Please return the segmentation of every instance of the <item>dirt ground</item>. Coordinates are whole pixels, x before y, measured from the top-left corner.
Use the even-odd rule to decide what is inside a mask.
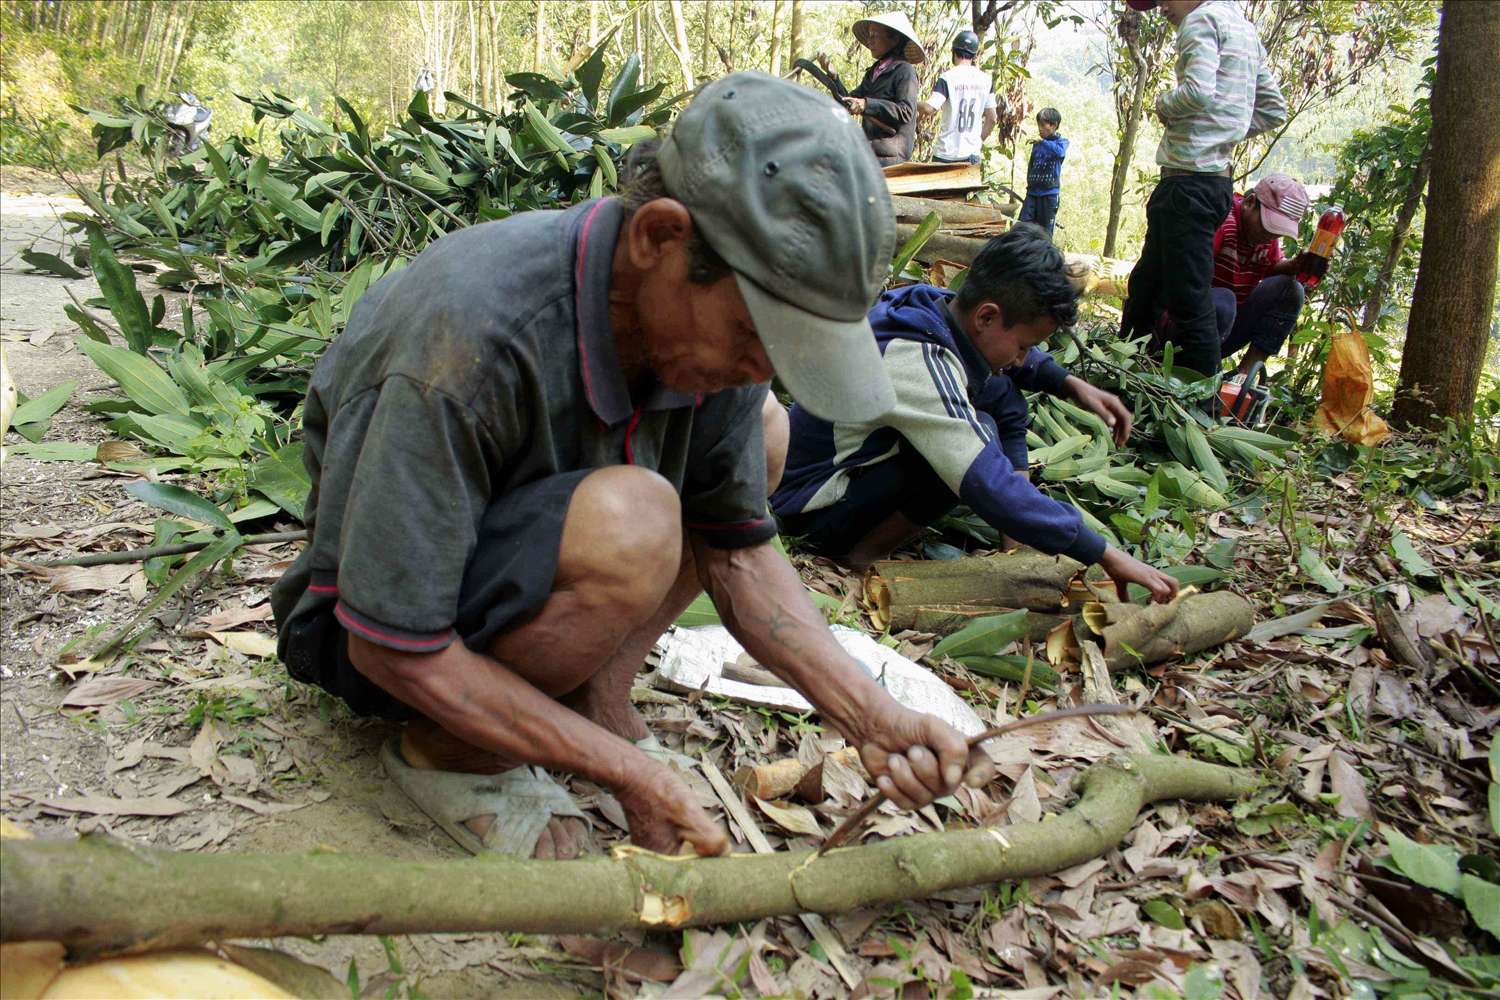
[[[1059,725],[988,744],[1002,777],[913,816],[884,811],[872,831],[884,838],[960,824],[1035,823],[1068,807],[1074,778],[1089,764],[1150,739],[1171,752],[1263,769],[1267,790],[1237,807],[1160,803],[1141,812],[1127,842],[1088,863],[1016,886],[980,886],[881,911],[857,910],[831,920],[833,959],[796,918],[684,935],[629,936],[650,982],[602,971],[598,941],[515,934],[279,939],[270,943],[347,981],[353,962],[362,996],[453,997],[848,995],[836,962],[871,995],[930,998],[972,982],[975,996],[1191,995],[1194,971],[1212,967],[1231,998],[1347,996],[1347,982],[1415,982],[1428,973],[1471,988],[1479,983],[1435,942],[1468,957],[1489,941],[1420,887],[1355,872],[1356,858],[1384,857],[1387,829],[1491,858],[1500,853],[1487,810],[1486,750],[1500,718],[1494,545],[1477,545],[1500,515],[1477,491],[1423,504],[1403,497],[1391,522],[1371,531],[1375,509],[1352,472],[1327,477],[1295,516],[1321,528],[1347,588],[1335,602],[1297,574],[1285,526],[1219,511],[1206,519],[1204,545],[1230,551],[1227,583],[1285,629],[1232,642],[1192,659],[1122,673],[1120,693],[1144,711],[1135,730]],[[103,662],[87,658],[99,641],[142,612],[161,582],[152,564],[38,571],[37,564],[81,553],[150,545],[161,513],[124,490],[141,478],[89,462],[43,462],[15,453],[4,461],[0,514],[0,813],[44,839],[98,830],[180,851],[294,854],[323,850],[417,860],[462,857],[461,849],[384,778],[375,756],[395,727],[354,717],[320,692],[292,683],[270,653],[269,588],[297,552],[295,544],[254,546],[149,614],[129,652]],[[26,246],[68,257],[57,215],[81,207],[41,175],[7,168],[0,176],[0,336],[15,384],[30,398],[71,380],[76,388],[43,440],[98,443],[112,439],[106,416],[83,409],[111,385],[78,349],[64,307],[98,294],[95,282],[32,274],[17,254]],[[722,770],[790,756],[817,761],[841,743],[806,717],[707,698],[653,693],[641,709],[667,747],[703,755]],[[824,799],[749,815],[774,849],[813,847],[869,792],[847,767],[843,787],[825,777]],[[936,667],[987,721],[1097,696],[1073,678],[1054,695],[992,682],[941,661]],[[1381,630],[1372,590],[1387,591],[1408,635],[1441,655],[1419,668]],[[623,813],[602,789],[571,781],[603,844],[623,838]],[[838,597],[858,584],[825,561],[795,558],[809,586]],[[677,958],[710,955],[749,971],[739,986]],[[1350,916],[1365,927],[1384,928],[1409,956],[1394,966]],[[938,637],[907,632],[894,637],[904,655],[921,660]],[[287,519],[269,517],[238,525],[243,533],[296,529]],[[703,803],[725,815],[707,781],[688,774]],[[158,478],[209,493],[206,479],[162,474]],[[752,849],[738,822],[728,824],[737,853]],[[1449,924],[1401,921],[1439,909]],[[1317,603],[1323,616],[1296,623],[1296,613]],[[1338,926],[1337,958],[1327,928]]]
[[[218,617],[235,621],[230,631],[271,637],[268,587],[295,549],[260,547],[235,563],[236,579],[218,575],[185,606],[175,598],[162,607],[157,635],[99,671],[100,676],[140,679],[141,693],[103,708],[62,706],[74,681],[58,669],[69,644],[130,619],[148,597],[140,565],[84,583],[105,589],[54,590],[51,581],[6,567],[0,616],[0,797],[5,815],[47,838],[100,828],[150,845],[186,850],[294,854],[319,849],[413,859],[454,858],[464,852],[384,779],[375,754],[394,728],[359,720],[287,683],[281,667],[227,648],[205,634]],[[31,397],[69,380],[78,383],[71,400],[54,418],[47,440],[97,443],[112,436],[96,416],[80,407],[111,382],[74,346],[77,329],[62,307],[98,294],[97,283],[28,273],[16,254],[26,246],[57,254],[64,230],[56,215],[82,207],[37,175],[8,170],[0,208],[0,327],[8,366],[20,392]],[[149,545],[158,512],[121,489],[130,480],[91,463],[39,462],[13,455],[4,463],[0,539],[9,556],[24,544],[28,560],[62,557],[106,533],[126,547]],[[433,997],[566,996],[597,991],[598,977],[581,968],[560,976],[541,967],[570,961],[544,941],[502,936],[410,936],[396,942],[408,984]],[[393,980],[382,944],[372,937],[279,940],[276,945],[345,979],[353,958],[366,985],[382,996]],[[101,815],[50,808],[48,802],[88,801],[88,796],[147,800],[143,809],[182,809],[174,815]],[[209,717],[220,779],[197,768],[188,753]],[[265,523],[252,530],[290,530],[298,525]]]

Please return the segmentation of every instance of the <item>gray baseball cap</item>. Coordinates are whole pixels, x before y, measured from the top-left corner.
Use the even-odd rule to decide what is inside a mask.
[[[667,191],[687,208],[704,240],[731,266],[769,360],[794,399],[819,418],[843,422],[869,421],[889,411],[896,402],[866,315],[881,291],[895,246],[895,220],[885,179],[859,126],[842,105],[809,88],[757,72],[739,72],[707,84],[679,116],[656,157]]]

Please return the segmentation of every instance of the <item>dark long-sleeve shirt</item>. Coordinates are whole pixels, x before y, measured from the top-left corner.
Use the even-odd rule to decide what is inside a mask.
[[[919,91],[918,75],[912,64],[897,55],[876,63],[867,70],[861,84],[849,94],[867,101],[862,127],[873,151],[883,166],[910,160],[914,145]]]

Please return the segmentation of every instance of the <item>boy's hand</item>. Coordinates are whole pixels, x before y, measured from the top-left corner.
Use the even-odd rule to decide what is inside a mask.
[[[846,97],[844,101],[849,110],[852,115],[863,115],[866,108],[866,102],[864,98]]]
[[[1129,555],[1112,545],[1108,545],[1098,564],[1115,583],[1121,601],[1128,601],[1128,584],[1135,583],[1149,589],[1153,603],[1167,603],[1177,595],[1179,585],[1176,579]]]
[[[1093,386],[1079,377],[1071,375],[1063,383],[1063,389],[1083,408],[1100,416],[1111,429],[1114,442],[1117,447],[1123,447],[1129,439],[1133,425],[1133,415],[1121,400],[1113,394]]]
[[[814,58],[818,65],[822,68],[825,73],[833,74],[831,67],[829,55],[819,52]]]

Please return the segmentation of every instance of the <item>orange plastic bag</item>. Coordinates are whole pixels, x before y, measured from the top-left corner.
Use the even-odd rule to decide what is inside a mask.
[[[1391,434],[1388,424],[1369,407],[1374,389],[1373,371],[1368,347],[1361,333],[1352,329],[1333,338],[1323,375],[1321,403],[1315,415],[1315,423],[1322,432],[1359,445],[1370,446],[1380,443]]]

